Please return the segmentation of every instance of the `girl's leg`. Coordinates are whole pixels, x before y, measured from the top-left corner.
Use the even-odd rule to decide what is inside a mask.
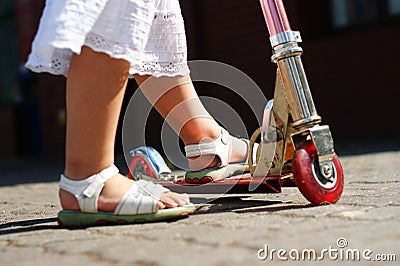
[[[186,145],[191,144],[196,144],[206,140],[215,140],[221,133],[221,128],[218,124],[206,110],[202,104],[196,92],[192,82],[190,76],[167,77],[155,78],[151,76],[144,76],[136,75],[135,78],[141,89],[146,97],[157,110],[166,120],[173,129],[181,138]],[[235,159],[242,161],[246,160],[247,156],[247,145],[241,141],[234,147],[232,152],[236,153]],[[206,160],[209,164],[205,167],[210,167],[215,166],[219,162],[218,158],[213,157]]]
[[[129,63],[123,60],[113,59],[107,55],[95,52],[89,48],[83,47],[80,55],[73,55],[67,81],[66,98],[67,118],[65,175],[71,179],[78,180],[84,179],[103,170],[112,164],[114,160],[114,145],[117,126],[128,76]],[[99,198],[99,211],[113,211],[120,200],[134,182],[119,174],[106,183]],[[172,207],[189,204],[188,196],[170,192],[162,194],[160,199],[159,208]],[[61,189],[59,194],[62,207],[67,210],[79,210],[79,206],[74,196]]]
[[[164,117],[174,130],[181,138],[186,145],[191,144],[198,143],[206,138],[217,138],[221,132],[220,127],[206,110],[200,101],[189,76],[178,76],[173,78],[167,77],[155,78],[151,76],[145,76],[135,75],[135,79],[146,97],[159,113]]]

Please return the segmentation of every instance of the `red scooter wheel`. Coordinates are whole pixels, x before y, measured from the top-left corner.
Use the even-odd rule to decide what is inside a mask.
[[[333,171],[331,180],[327,180],[321,173],[318,163],[316,149],[312,141],[306,141],[295,153],[293,159],[293,174],[296,185],[305,198],[313,204],[332,204],[338,201],[342,193],[344,185],[344,176],[342,167],[336,154],[335,153],[332,160],[333,164]]]
[[[138,172],[151,177],[154,178],[158,177],[157,176],[154,172],[151,167],[144,158],[138,155],[133,156],[133,157],[131,162],[129,168],[128,178],[133,179],[135,178],[133,178]]]

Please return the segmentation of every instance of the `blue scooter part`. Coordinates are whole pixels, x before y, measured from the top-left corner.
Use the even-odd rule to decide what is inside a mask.
[[[156,178],[160,177],[161,175],[165,176],[166,175],[171,175],[172,172],[170,168],[169,168],[164,160],[157,150],[151,147],[147,146],[142,146],[130,151],[130,155],[133,157],[136,156],[140,156],[147,164],[150,167],[154,174]],[[130,167],[133,168],[135,167]]]

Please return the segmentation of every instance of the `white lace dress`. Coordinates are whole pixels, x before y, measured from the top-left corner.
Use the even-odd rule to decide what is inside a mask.
[[[80,53],[82,46],[87,46],[96,51],[105,53],[114,58],[125,59],[131,63],[130,75],[137,74],[158,76],[169,76],[186,75],[189,71],[187,64],[187,48],[184,24],[178,0],[47,0],[40,23],[39,29],[32,45],[32,51],[25,66],[35,72],[46,72],[67,76],[71,55]]]

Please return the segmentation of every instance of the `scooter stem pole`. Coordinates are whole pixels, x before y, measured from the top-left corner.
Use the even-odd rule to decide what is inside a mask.
[[[286,13],[282,0],[260,0],[261,5],[262,9],[270,35],[271,36],[287,31],[291,31],[291,29]]]
[[[282,0],[260,0],[261,5],[269,32],[271,44],[273,49],[272,61],[277,64],[280,73],[280,77],[287,96],[293,122],[293,127],[299,128],[304,127],[309,127],[321,121],[321,117],[317,114],[303,66],[300,57],[303,51],[297,44],[302,40],[299,32],[292,31],[290,26]]]

